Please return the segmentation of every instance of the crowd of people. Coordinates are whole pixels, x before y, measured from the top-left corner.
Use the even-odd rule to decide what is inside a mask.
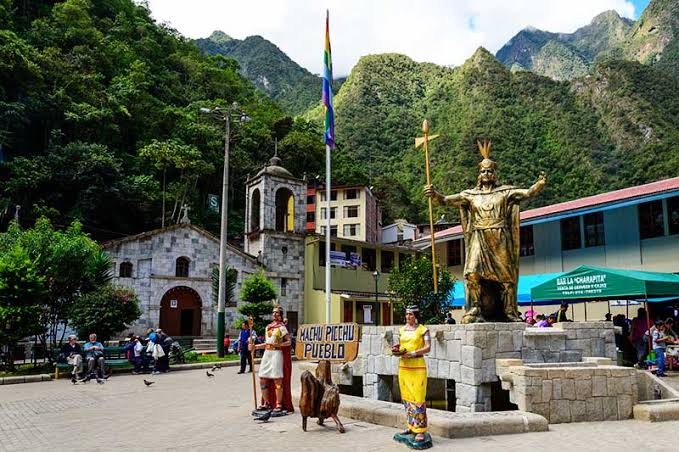
[[[616,315],[613,319],[614,325],[621,327],[622,334],[616,334],[616,347],[622,351],[624,356],[632,358],[637,368],[646,368],[654,363],[657,367],[656,375],[664,377],[667,359],[677,361],[677,351],[669,346],[679,344],[679,336],[674,328],[675,321],[673,317],[659,318],[654,319],[649,316],[644,308],[639,308],[636,317],[630,321],[623,314]]]
[[[150,372],[154,374],[169,372],[169,354],[174,340],[161,329],[148,328],[146,337],[130,334],[124,347],[125,354],[128,360],[134,365],[133,374],[139,374],[143,372]],[[93,378],[101,379],[108,377],[105,355],[105,347],[102,343],[97,341],[97,334],[89,334],[89,340],[81,347],[76,335],[70,335],[67,341],[62,347],[58,360],[72,366],[71,377],[78,380]],[[149,367],[153,362],[153,369]]]

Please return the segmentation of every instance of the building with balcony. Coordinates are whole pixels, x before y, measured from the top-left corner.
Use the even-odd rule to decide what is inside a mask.
[[[325,235],[328,215],[330,219],[331,236],[335,237],[378,244],[381,240],[382,224],[382,214],[377,199],[368,186],[362,185],[354,185],[350,186],[336,186],[331,189],[330,212],[327,207],[325,187],[314,188],[315,213],[314,217],[315,223],[315,233]],[[307,214],[307,226],[311,217]],[[306,196],[311,196],[308,191]]]
[[[392,304],[387,293],[389,273],[405,259],[415,254],[414,250],[409,247],[375,244],[339,238],[333,238],[330,246],[334,256],[331,271],[331,311],[330,319],[331,323],[346,322],[353,322],[370,325],[391,325],[394,321]],[[324,237],[310,234],[306,239],[305,246],[304,307],[305,323],[324,323],[326,318],[325,274],[327,266]],[[360,265],[344,265],[341,261],[343,255],[348,262],[350,255],[358,258]]]

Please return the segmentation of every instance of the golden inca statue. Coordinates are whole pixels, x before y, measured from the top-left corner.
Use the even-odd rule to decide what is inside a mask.
[[[464,235],[465,252],[464,275],[466,292],[465,299],[465,314],[461,323],[469,323],[487,321],[521,321],[517,303],[517,288],[519,269],[519,207],[521,201],[537,195],[544,187],[546,183],[545,173],[541,172],[536,183],[527,189],[519,189],[512,186],[497,184],[496,163],[490,159],[491,142],[482,143],[477,143],[483,159],[479,165],[479,173],[476,187],[456,194],[445,196],[436,191],[432,185],[425,185],[424,193],[438,204],[458,206]]]

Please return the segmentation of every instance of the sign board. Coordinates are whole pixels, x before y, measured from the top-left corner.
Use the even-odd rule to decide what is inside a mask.
[[[332,251],[331,249],[330,254],[330,263],[331,267],[333,265],[343,267],[347,267],[346,253],[341,251]]]
[[[301,360],[326,360],[336,362],[342,362],[353,361],[356,357],[358,352],[359,330],[358,324],[354,323],[342,323],[338,324],[305,324],[300,326],[298,330],[295,352],[296,357]]]
[[[220,208],[219,203],[219,197],[216,195],[212,194],[208,194],[207,196],[208,200],[208,209],[216,213],[219,213]]]
[[[177,308],[178,306],[178,301],[175,299],[171,299],[170,302],[170,308]]]
[[[589,274],[589,275],[565,277],[560,277],[556,279],[556,291],[563,296],[581,296],[583,297],[599,295],[607,289],[607,274]]]
[[[355,267],[359,267],[362,265],[361,258],[360,254],[359,254],[355,252],[351,252],[349,257],[349,261],[351,265]]]

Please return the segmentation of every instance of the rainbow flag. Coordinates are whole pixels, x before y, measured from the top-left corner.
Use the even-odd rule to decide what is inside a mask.
[[[325,132],[324,133],[325,144],[331,149],[335,149],[334,120],[334,112],[332,102],[332,72],[331,51],[329,29],[329,11],[326,11],[326,29],[325,38],[324,61],[324,69],[322,85],[322,100],[325,112],[324,123]]]

